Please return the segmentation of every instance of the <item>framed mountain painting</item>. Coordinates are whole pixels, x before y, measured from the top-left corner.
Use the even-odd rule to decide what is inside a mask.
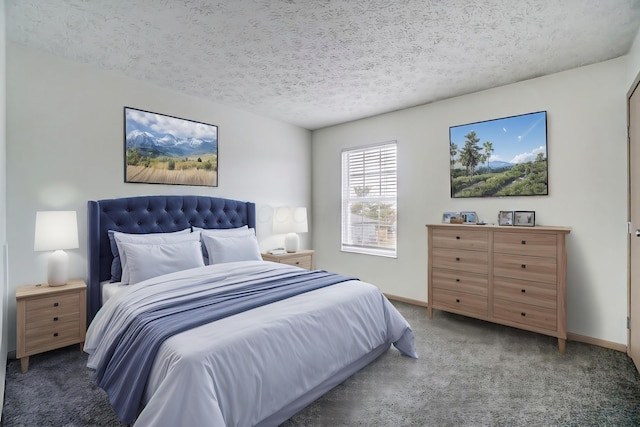
[[[141,110],[124,106],[124,132],[125,182],[131,183],[169,184],[218,187],[218,127],[214,125]]]

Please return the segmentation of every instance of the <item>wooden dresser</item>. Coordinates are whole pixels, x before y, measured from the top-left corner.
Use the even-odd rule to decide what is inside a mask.
[[[428,317],[432,318],[434,308],[557,337],[560,354],[564,354],[566,339],[566,237],[570,232],[570,227],[527,227],[451,224],[428,224]]]

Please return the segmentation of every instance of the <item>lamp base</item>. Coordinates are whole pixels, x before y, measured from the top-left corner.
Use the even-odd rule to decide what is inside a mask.
[[[56,250],[50,255],[48,265],[48,286],[60,286],[65,285],[68,281],[68,255],[62,250]]]
[[[284,245],[285,248],[288,253],[294,253],[298,251],[299,249],[299,236],[295,233],[289,233],[285,236]]]

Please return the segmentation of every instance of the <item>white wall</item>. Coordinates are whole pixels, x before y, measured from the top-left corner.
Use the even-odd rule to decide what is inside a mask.
[[[0,301],[0,333],[2,337],[0,347],[0,414],[2,413],[4,398],[6,370],[6,362],[8,347],[8,328],[7,324],[8,300],[5,260],[6,242],[6,142],[6,71],[5,48],[6,44],[5,21],[5,4],[4,0],[0,0],[0,258]]]
[[[282,245],[282,236],[271,238],[271,213],[273,207],[283,205],[310,206],[310,132],[301,128],[160,88],[84,65],[68,61],[9,42],[7,46],[7,193],[7,238],[11,249],[9,257],[9,331],[15,331],[15,302],[12,297],[16,286],[46,281],[46,253],[33,252],[35,215],[38,210],[77,210],[81,248],[69,251],[72,276],[87,278],[86,201],[92,199],[157,194],[197,194],[253,201],[257,203],[257,232],[263,250]],[[123,106],[132,107],[213,124],[219,126],[219,184],[218,188],[123,183]],[[9,350],[15,349],[15,332],[10,332]],[[309,234],[301,235],[303,247],[308,247]]]
[[[499,210],[535,210],[537,224],[569,226],[573,229],[568,239],[567,319],[569,332],[626,345],[627,279],[626,217],[627,213],[626,113],[625,96],[627,91],[628,57],[605,62],[523,82],[316,131],[312,133],[314,245],[318,267],[351,274],[378,285],[386,293],[425,302],[427,298],[427,248],[425,224],[440,222],[443,211],[476,211],[481,219],[493,223]],[[541,110],[548,111],[549,196],[525,197],[451,199],[449,180],[449,126],[532,112]],[[398,226],[398,259],[390,259],[340,252],[340,151],[346,147],[354,147],[389,140],[398,140],[399,173]]]

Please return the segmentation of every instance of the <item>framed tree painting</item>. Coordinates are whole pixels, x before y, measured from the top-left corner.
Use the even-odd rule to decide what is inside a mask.
[[[142,110],[124,107],[125,182],[130,183],[172,184],[217,187],[218,183],[218,126]]]
[[[477,197],[531,196],[548,195],[547,117],[546,111],[532,113],[450,127],[450,178],[452,198]]]

